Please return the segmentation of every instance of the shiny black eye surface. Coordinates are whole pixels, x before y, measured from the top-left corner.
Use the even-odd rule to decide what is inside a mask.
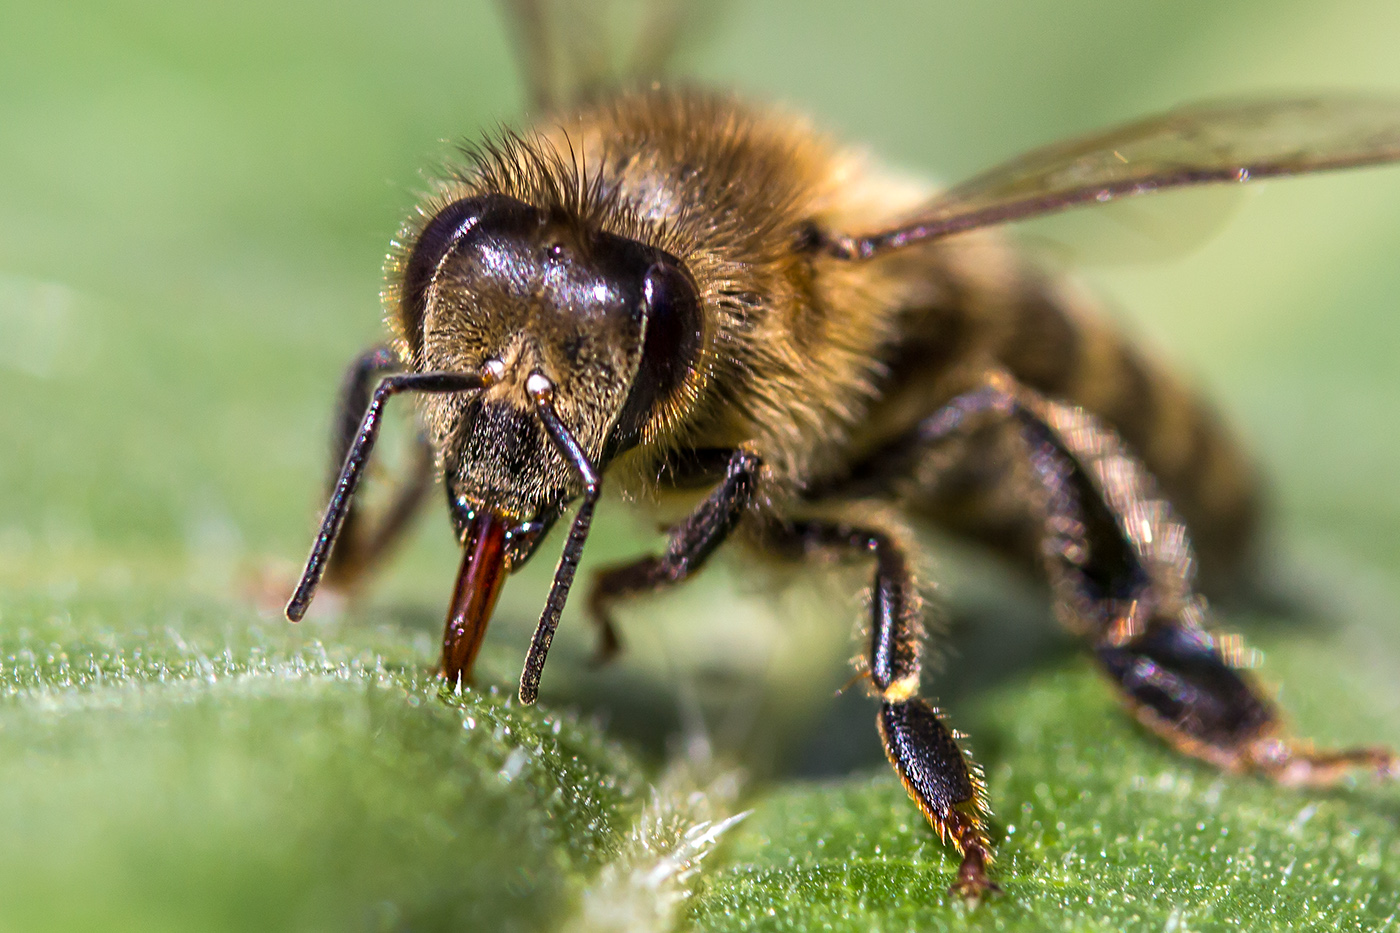
[[[423,229],[414,245],[405,265],[403,287],[403,303],[405,310],[418,309],[420,314],[425,300],[425,293],[442,259],[453,246],[480,221],[484,198],[476,197],[455,201],[434,216]]]
[[[609,444],[612,454],[620,453],[638,442],[641,430],[658,403],[672,395],[684,382],[699,355],[702,336],[701,308],[697,287],[680,260],[663,253],[648,267],[642,282],[639,310],[644,328],[642,352],[635,378]]]
[[[438,269],[447,255],[460,247],[477,229],[520,225],[532,209],[514,199],[498,194],[488,194],[458,200],[446,206],[430,219],[416,239],[405,263],[401,296],[401,312],[412,349],[417,353],[421,346],[421,325],[425,311],[428,290]]]
[[[682,383],[699,350],[701,337],[700,303],[695,284],[681,264],[668,256],[655,263],[647,272],[642,288],[644,311],[646,319],[644,344],[638,379],[647,378],[653,398],[658,399],[668,396]]]

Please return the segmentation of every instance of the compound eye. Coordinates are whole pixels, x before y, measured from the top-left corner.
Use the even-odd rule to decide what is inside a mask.
[[[431,218],[417,238],[405,266],[403,288],[403,301],[407,310],[421,315],[427,289],[444,257],[479,221],[490,200],[485,197],[475,197],[458,200],[448,205]]]
[[[701,344],[702,325],[699,295],[693,280],[678,259],[664,254],[648,267],[642,281],[640,302],[637,309],[644,332],[641,356],[634,380],[609,442],[610,454],[620,453],[638,443],[642,429],[659,404],[670,396],[683,384],[688,373],[697,362]]]
[[[458,200],[447,205],[435,214],[418,235],[404,263],[400,313],[411,349],[416,356],[421,350],[421,330],[430,286],[447,256],[475,238],[492,231],[515,230],[535,222],[535,210],[519,201],[500,194],[486,194]]]
[[[637,381],[652,402],[667,397],[682,384],[690,368],[695,364],[700,345],[702,329],[699,298],[694,281],[679,261],[667,256],[652,265],[647,271],[642,288],[645,335]]]

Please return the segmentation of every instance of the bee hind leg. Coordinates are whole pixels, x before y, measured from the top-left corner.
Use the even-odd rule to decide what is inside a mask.
[[[352,589],[389,553],[413,520],[432,485],[434,454],[425,436],[420,431],[415,433],[413,449],[387,505],[368,524],[362,511],[352,501],[328,559],[324,578],[326,583],[340,590]],[[375,387],[381,377],[403,369],[397,356],[388,346],[376,346],[362,353],[348,366],[337,401],[335,427],[332,445],[330,485],[334,488],[344,461],[355,440]]]
[[[752,504],[760,463],[757,455],[745,450],[737,450],[730,455],[723,480],[680,525],[673,529],[665,551],[625,564],[602,569],[594,577],[589,598],[590,614],[599,633],[594,663],[604,663],[620,652],[621,644],[611,612],[612,603],[626,596],[655,592],[680,584],[701,569],[714,551],[731,533]]]
[[[826,549],[838,549],[874,555],[876,566],[872,587],[870,639],[866,664],[869,679],[881,702],[876,724],[887,756],[909,794],[941,838],[958,849],[962,858],[951,892],[973,902],[1000,889],[986,874],[993,857],[985,820],[989,814],[983,778],[958,745],[958,735],[948,727],[939,711],[919,696],[922,599],[903,550],[887,532],[822,521],[797,521],[784,526],[771,543],[780,549],[802,553]]]
[[[1395,755],[1375,746],[1332,751],[1286,736],[1276,708],[1235,660],[1240,651],[1236,639],[1216,637],[1209,631],[1207,603],[1194,588],[1194,560],[1185,528],[1157,492],[1153,479],[1110,430],[1079,408],[1052,402],[1008,383],[1002,383],[1011,400],[1004,406],[1020,426],[1031,470],[1044,490],[1045,539],[1042,553],[1061,621],[1090,638],[1097,660],[1138,720],[1178,750],[1228,771],[1258,773],[1285,785],[1330,785],[1355,769],[1368,769],[1388,777],[1400,776]]]
[[[1276,710],[1242,672],[1232,667],[1213,638],[1196,626],[1161,619],[1124,645],[1104,638],[1094,651],[1101,666],[1119,689],[1138,720],[1178,750],[1228,771],[1257,773],[1287,786],[1328,786],[1360,768],[1390,777],[1398,776],[1395,756],[1388,750],[1374,746],[1340,750],[1315,750],[1310,743],[1285,736]]]

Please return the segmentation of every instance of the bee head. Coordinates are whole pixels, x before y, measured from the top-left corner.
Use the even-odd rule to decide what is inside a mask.
[[[581,477],[552,442],[541,419],[532,386],[549,385],[556,414],[596,469],[641,441],[656,407],[677,390],[695,361],[700,341],[700,310],[695,283],[681,261],[654,246],[591,228],[560,212],[541,209],[503,194],[485,194],[454,201],[435,213],[410,245],[401,266],[397,316],[408,357],[417,371],[487,372],[492,378],[488,389],[469,395],[424,396],[425,423],[442,458],[450,506],[462,539],[483,510],[510,527],[551,524],[581,490]]]

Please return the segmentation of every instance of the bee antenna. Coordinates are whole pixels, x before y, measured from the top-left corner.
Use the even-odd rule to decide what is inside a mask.
[[[555,572],[553,583],[532,640],[522,674],[519,692],[520,702],[531,705],[537,700],[539,683],[549,648],[560,620],[591,525],[595,506],[601,490],[601,476],[574,436],[560,419],[553,406],[554,384],[541,373],[536,372],[527,377],[526,388],[535,401],[538,415],[556,448],[575,470],[584,483],[583,500],[577,511]]]
[[[445,372],[412,373],[391,375],[380,381],[365,412],[340,472],[300,581],[285,610],[288,620],[296,622],[303,618],[323,575],[328,557],[344,523],[350,504],[379,431],[384,405],[391,396],[408,391],[432,393],[452,393],[476,390],[492,385],[498,379],[495,369],[487,368],[480,373]]]

